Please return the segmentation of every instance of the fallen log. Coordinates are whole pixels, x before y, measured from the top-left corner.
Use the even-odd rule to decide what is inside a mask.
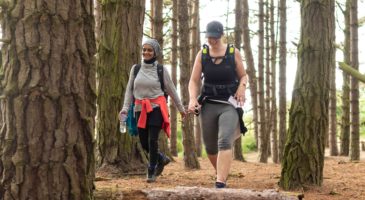
[[[300,200],[304,198],[304,194],[290,193],[281,193],[274,190],[273,189],[261,191],[257,191],[246,189],[233,189],[229,188],[221,189],[210,188],[194,187],[177,187],[175,188],[157,188],[145,190],[142,190],[148,200],[190,200],[195,199],[224,200],[228,200],[232,199],[237,200],[244,200],[248,199],[253,200]]]

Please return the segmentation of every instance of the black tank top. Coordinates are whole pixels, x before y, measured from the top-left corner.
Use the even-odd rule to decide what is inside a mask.
[[[227,100],[229,96],[234,95],[237,89],[238,83],[236,72],[234,63],[232,67],[232,61],[231,63],[228,55],[229,47],[228,45],[227,49],[224,57],[220,64],[214,64],[210,56],[204,62],[202,72],[203,70],[204,78],[203,91],[203,95],[208,96],[208,99]]]

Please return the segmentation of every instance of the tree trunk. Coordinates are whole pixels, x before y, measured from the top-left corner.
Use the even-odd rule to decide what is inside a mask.
[[[4,15],[2,27],[3,38],[7,41],[2,45],[4,75],[1,85],[0,93],[4,124],[1,129],[0,136],[0,148],[1,152],[0,169],[0,199],[8,200],[19,199],[60,199],[64,200],[75,199],[93,199],[94,161],[94,126],[96,90],[95,85],[95,64],[94,60],[95,48],[93,6],[93,0],[67,1],[59,1],[46,0],[41,2],[25,1],[12,1],[15,5],[1,8]]]
[[[177,87],[177,50],[177,44],[178,40],[177,31],[178,9],[177,0],[173,0],[172,7],[172,22],[171,43],[171,76],[172,80]],[[172,103],[171,102],[169,108],[170,112],[171,133],[170,140],[170,149],[171,153],[174,157],[178,155],[177,142],[177,110],[174,104]]]
[[[266,130],[265,139],[267,142],[267,156],[271,156],[271,144],[270,139],[272,126],[271,103],[271,92],[272,88],[271,83],[271,65],[270,59],[271,61],[270,42],[270,31],[269,33],[270,20],[269,16],[270,16],[269,4],[269,0],[265,0],[264,4],[265,12],[264,20],[265,30],[264,37],[265,43],[264,47],[265,51],[265,63],[264,67],[265,71],[264,70],[265,76],[264,80],[265,82],[265,92],[264,96],[265,100],[265,112]]]
[[[179,30],[180,38],[179,42],[180,46],[180,84],[181,94],[188,94],[188,88],[187,84],[190,77],[191,71],[189,59],[189,27],[188,6],[186,1],[178,1],[179,21]],[[187,117],[182,123],[183,144],[184,148],[184,163],[186,168],[196,169],[200,168],[195,149],[195,144],[193,132],[193,118]],[[189,99],[188,95],[182,95],[182,101],[183,105],[188,105]]]
[[[271,151],[272,159],[274,163],[278,163],[279,159],[278,158],[278,147],[277,126],[277,115],[276,94],[276,63],[277,47],[277,43],[275,37],[275,29],[274,8],[274,1],[272,0],[270,2],[270,30],[271,52],[271,94],[271,118],[272,122],[271,129]]]
[[[279,161],[283,161],[283,154],[286,138],[286,128],[287,130],[286,121],[286,85],[286,56],[287,52],[286,47],[286,20],[287,22],[286,11],[287,7],[286,6],[286,0],[280,0],[279,12],[280,20],[280,36],[279,59]]]
[[[195,57],[199,50],[201,45],[200,38],[199,14],[199,4],[200,6],[199,0],[191,0],[192,5],[192,9],[191,14],[192,12],[191,27],[191,45],[190,62],[190,66],[193,66],[195,61]],[[201,157],[202,153],[202,138],[199,118],[195,116],[194,119],[194,126],[195,146],[198,158],[199,157]]]
[[[239,49],[240,50],[241,49],[241,45],[242,39],[241,40],[242,34],[242,23],[241,23],[243,15],[242,16],[243,5],[241,0],[236,0],[235,9],[235,47]],[[245,161],[242,151],[242,143],[241,136],[235,141],[234,146],[234,159],[237,160],[241,161]]]
[[[350,156],[350,160],[360,160],[360,150],[359,143],[360,135],[359,133],[360,129],[359,125],[360,120],[359,115],[359,84],[357,79],[351,76],[351,95],[350,100],[351,120],[350,118],[351,124],[351,137]],[[351,0],[350,19],[350,30],[351,42],[350,44],[351,48],[350,53],[351,51],[351,65],[355,70],[359,70],[358,47],[358,29],[357,6],[357,0]]]
[[[337,156],[338,154],[337,139],[337,123],[336,114],[337,108],[336,87],[336,72],[335,74],[336,63],[334,59],[333,61],[332,59],[333,63],[331,66],[330,73],[330,82],[329,111],[329,130],[328,135],[329,135],[330,155],[333,156]]]
[[[343,74],[342,97],[342,106],[341,104],[342,110],[341,122],[340,141],[340,155],[344,156],[348,156],[349,154],[350,136],[350,76],[344,70]],[[348,64],[350,64],[350,7],[351,3],[350,0],[346,0],[346,7],[344,13],[345,22],[344,35],[344,52],[343,50],[344,58],[344,62]]]
[[[292,98],[292,102],[289,114],[289,124],[288,139],[285,147],[284,156],[282,163],[282,170],[279,185],[285,189],[291,189],[300,188],[306,185],[321,185],[323,181],[323,172],[325,149],[325,133],[328,129],[329,78],[330,69],[335,57],[335,32],[334,9],[334,0],[325,1],[303,0],[301,3],[301,33],[300,42],[298,48],[298,66]]]
[[[138,147],[139,141],[138,137],[131,137],[127,134],[121,134],[118,130],[118,113],[122,106],[125,91],[129,77],[130,70],[133,64],[140,63],[141,44],[143,23],[144,19],[145,1],[141,0],[138,1],[132,0],[126,1],[104,1],[102,5],[101,30],[100,41],[98,51],[97,76],[98,80],[97,97],[98,95],[97,104],[98,108],[97,119],[97,136],[98,147],[100,155],[100,162],[104,165],[118,165],[120,169],[126,172],[136,168],[144,169],[143,160],[144,152]]]
[[[251,99],[252,103],[253,117],[254,133],[256,141],[256,146],[258,146],[258,94],[257,83],[256,70],[255,68],[250,39],[250,31],[248,23],[249,19],[249,9],[248,2],[247,0],[243,0],[243,16],[242,20],[243,36],[243,44],[244,44],[243,48],[246,60],[247,66],[247,73],[249,77],[249,82]]]
[[[303,198],[305,196],[302,194],[294,193],[288,194],[280,193],[274,190],[257,191],[245,189],[235,189],[219,190],[211,188],[193,187],[176,187],[178,188],[166,189],[160,188],[143,190],[142,192],[145,196],[145,198],[150,200],[171,199],[215,199],[213,200],[221,199],[248,200],[271,200],[275,199],[279,200],[298,200]]]
[[[153,12],[151,16],[152,32],[152,38],[155,38],[159,43],[162,50],[163,50],[164,46],[163,31],[164,20],[163,19],[163,0],[154,0],[153,5],[151,3],[151,12]],[[168,139],[166,135],[167,134],[164,134],[163,130],[161,130],[158,143],[159,143],[159,150],[170,157],[171,157],[170,149],[169,148],[168,143]],[[163,52],[158,58],[158,63],[163,64],[164,64],[164,59]]]
[[[268,144],[266,126],[265,108],[264,87],[264,31],[264,4],[263,0],[259,0],[259,28],[258,33],[259,37],[258,54],[258,71],[259,69],[258,78],[258,124],[259,142],[258,140],[259,156],[259,161],[265,163],[267,162],[268,156]]]

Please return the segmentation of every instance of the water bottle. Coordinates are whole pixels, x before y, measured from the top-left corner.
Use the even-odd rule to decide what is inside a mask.
[[[125,114],[121,114],[120,119],[120,125],[119,129],[121,133],[125,133],[127,128],[126,126],[128,125],[126,125],[127,115]]]

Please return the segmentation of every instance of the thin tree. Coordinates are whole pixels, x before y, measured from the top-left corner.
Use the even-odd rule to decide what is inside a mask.
[[[159,42],[161,49],[164,49],[163,26],[164,28],[163,9],[164,5],[163,4],[163,0],[153,0],[153,4],[150,5],[154,7],[152,8],[151,6],[151,16],[152,34],[152,38],[154,38]],[[170,150],[168,144],[168,139],[166,135],[167,134],[161,133],[163,134],[159,134],[159,150],[170,157],[171,157],[170,152]],[[158,57],[158,63],[160,64],[164,64],[164,56],[162,53],[162,55]],[[162,129],[161,132],[163,132]]]
[[[336,67],[336,63],[334,58],[331,66],[330,73],[330,77],[329,106],[329,133],[328,131],[329,139],[330,155],[333,156],[337,156],[338,154],[337,139],[337,121],[336,117],[337,107],[336,86],[336,71],[335,73]]]
[[[144,169],[143,163],[143,159],[145,155],[139,143],[138,137],[131,137],[127,134],[121,134],[118,130],[118,113],[122,106],[124,99],[124,95],[128,80],[131,68],[134,64],[139,63],[141,58],[142,26],[144,20],[145,0],[111,1],[103,1],[102,7],[101,30],[100,41],[98,49],[97,73],[98,83],[97,93],[98,95],[97,104],[98,108],[97,119],[97,140],[100,157],[100,163],[105,166],[110,165],[118,165],[122,166],[120,169],[126,172],[136,168]]]
[[[201,45],[200,36],[199,15],[200,17],[199,11],[199,7],[200,3],[199,0],[192,0],[190,1],[191,5],[191,39],[190,44],[191,42],[190,61],[190,66],[194,66],[195,57],[199,50]],[[200,122],[197,116],[194,116],[194,126],[195,146],[198,158],[199,157],[201,157],[202,153],[202,139],[200,126]]]
[[[272,96],[271,91],[272,91],[271,78],[271,62],[270,39],[271,39],[270,34],[270,17],[269,0],[265,0],[264,5],[265,11],[264,22],[265,30],[264,37],[265,43],[264,47],[265,53],[265,63],[264,67],[265,79],[264,77],[265,85],[265,92],[264,96],[265,100],[265,112],[266,130],[265,139],[267,142],[267,153],[269,157],[271,154],[271,143],[270,139],[273,122],[272,121],[272,115],[271,100]]]
[[[279,51],[279,161],[282,161],[283,157],[283,153],[286,139],[286,122],[286,85],[286,56],[287,52],[286,47],[286,20],[287,22],[286,13],[286,0],[280,0],[279,8],[280,24],[280,37],[279,46],[280,44]]]
[[[94,158],[94,131],[95,123],[94,119],[96,111],[95,68],[94,56],[96,51],[94,31],[93,0],[72,1],[66,0],[61,2],[50,0],[46,0],[39,4],[32,1],[14,1],[1,8],[3,37],[2,51],[3,57],[2,65],[3,75],[0,93],[4,124],[1,129],[0,136],[0,199],[10,200],[17,199],[59,199],[63,200],[74,199],[93,200],[93,183],[95,175]]]
[[[342,110],[341,122],[340,141],[340,155],[345,156],[349,156],[350,136],[350,77],[344,70],[342,74],[343,78],[342,93],[342,106],[341,104]],[[344,58],[344,62],[350,65],[351,64],[350,43],[350,10],[351,0],[346,0],[345,10],[343,12],[345,21],[344,36],[344,47],[343,52]]]
[[[187,1],[178,1],[178,8],[179,30],[180,38],[179,36],[180,68],[180,84],[181,94],[188,94],[188,82],[191,73],[191,69],[189,59],[189,27],[188,6]],[[183,141],[184,151],[184,163],[186,168],[191,168],[196,169],[200,168],[195,149],[195,144],[193,132],[193,118],[187,117],[182,124]],[[189,99],[188,95],[182,95],[182,101],[183,105],[188,105]]]
[[[305,185],[321,185],[323,181],[323,173],[325,149],[325,134],[328,129],[328,115],[330,71],[332,63],[335,58],[335,31],[334,8],[334,0],[323,1],[309,0],[303,0],[301,3],[301,34],[298,49],[298,65],[292,98],[292,102],[289,114],[289,122],[288,139],[285,148],[279,185],[286,190],[289,189],[301,188]]]
[[[259,0],[259,28],[258,33],[259,37],[258,52],[258,124],[259,142],[258,140],[259,154],[259,161],[265,163],[267,162],[268,156],[268,141],[267,136],[268,134],[266,130],[267,126],[266,125],[265,107],[264,88],[264,32],[264,4],[263,0]]]
[[[244,0],[242,1],[243,11],[242,25],[243,33],[243,48],[246,62],[247,66],[247,73],[249,76],[249,85],[252,104],[253,117],[254,133],[256,141],[256,146],[258,146],[258,98],[257,81],[256,72],[250,39],[250,30],[248,25],[249,17],[249,9],[248,0]]]
[[[351,85],[350,100],[351,120],[350,118],[351,124],[351,137],[350,156],[350,160],[360,160],[360,152],[359,141],[360,137],[359,130],[360,132],[359,126],[360,122],[359,115],[359,85],[358,81],[355,77],[351,77],[350,81]],[[358,3],[357,0],[351,0],[350,15],[350,43],[351,61],[351,65],[355,70],[359,69],[358,46],[358,28],[357,7]]]
[[[171,77],[174,84],[177,85],[177,62],[178,58],[177,56],[178,48],[177,50],[178,35],[177,31],[178,25],[177,20],[178,22],[178,9],[177,0],[173,0],[172,5],[172,17],[171,22],[172,20],[171,43]],[[170,141],[170,149],[171,153],[174,157],[178,155],[177,142],[177,110],[175,106],[175,105],[170,103],[169,107],[170,113],[171,132]]]
[[[235,47],[240,50],[241,49],[242,37],[242,23],[241,23],[243,15],[242,14],[243,9],[243,5],[241,0],[236,0],[235,9],[235,29],[234,33],[235,39]],[[242,153],[242,143],[241,136],[235,141],[234,146],[234,159],[237,160],[241,161],[245,161],[245,160]]]
[[[277,45],[275,33],[275,28],[274,9],[275,5],[273,0],[271,0],[270,3],[270,30],[271,62],[271,95],[271,122],[272,120],[271,129],[271,151],[272,159],[274,163],[278,163],[278,146],[277,127],[277,120],[276,89],[276,65]]]

